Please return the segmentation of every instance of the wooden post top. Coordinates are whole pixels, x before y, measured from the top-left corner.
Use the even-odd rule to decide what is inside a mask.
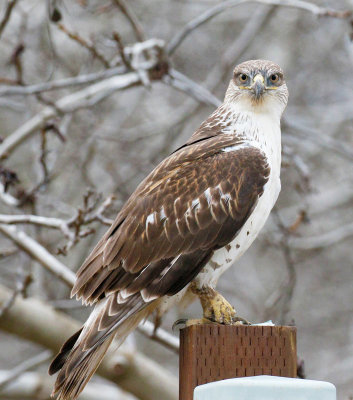
[[[210,382],[231,378],[260,375],[268,375],[288,377],[297,377],[296,338],[296,327],[286,326],[229,326],[211,324],[207,325],[194,325],[180,330],[179,395],[179,400],[193,400],[193,391],[196,386]]]

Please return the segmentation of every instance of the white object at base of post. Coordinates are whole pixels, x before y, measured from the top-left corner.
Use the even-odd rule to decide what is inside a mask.
[[[251,377],[237,378],[224,380],[201,385],[195,388],[194,393],[194,400],[336,400],[336,389],[334,385],[327,382],[302,379],[268,376],[255,376]]]

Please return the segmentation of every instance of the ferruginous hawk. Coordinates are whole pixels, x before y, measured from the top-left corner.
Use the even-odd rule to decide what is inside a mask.
[[[72,293],[86,304],[95,304],[93,311],[81,329],[68,339],[50,366],[50,375],[59,371],[54,390],[62,400],[76,399],[98,366],[114,337],[121,343],[140,321],[157,308],[167,309],[173,301],[180,299],[188,290],[199,297],[203,308],[203,321],[232,325],[236,320],[234,308],[214,289],[219,277],[229,267],[248,249],[262,228],[277,199],[280,189],[281,144],[280,118],[287,104],[288,93],[281,68],[272,62],[263,60],[251,60],[238,65],[235,69],[223,102],[199,128],[186,143],[161,162],[141,183],[122,208],[112,225],[79,269]]]

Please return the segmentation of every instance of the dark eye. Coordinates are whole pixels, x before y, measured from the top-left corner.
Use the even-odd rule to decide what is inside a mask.
[[[277,83],[280,79],[280,78],[279,74],[274,74],[270,75],[270,81],[273,83]]]
[[[245,74],[240,74],[239,77],[239,81],[243,83],[247,81],[248,80],[248,76]]]

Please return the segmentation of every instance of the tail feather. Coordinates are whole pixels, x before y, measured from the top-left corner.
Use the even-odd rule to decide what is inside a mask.
[[[49,374],[53,374],[59,371],[55,384],[52,395],[58,394],[58,400],[75,400],[81,392],[98,367],[107,351],[115,336],[117,340],[116,346],[120,346],[130,332],[136,328],[140,321],[147,317],[155,306],[149,303],[148,307],[141,297],[136,295],[134,303],[131,308],[131,304],[121,304],[115,315],[111,315],[111,301],[117,301],[117,296],[110,296],[99,302],[98,302],[84,326],[67,340],[56,357],[52,362],[49,368]],[[122,319],[122,309],[126,311]]]
[[[113,335],[92,351],[87,351],[86,354],[82,351],[80,347],[73,349],[63,367],[60,371],[55,384],[52,395],[53,397],[57,392],[58,394],[57,400],[66,400],[71,399],[73,400],[77,398],[100,364],[114,337]]]
[[[50,376],[51,375],[52,375],[59,371],[63,366],[67,358],[78,339],[83,329],[83,326],[82,328],[72,335],[63,345],[58,354],[54,359],[51,364],[48,371]]]

